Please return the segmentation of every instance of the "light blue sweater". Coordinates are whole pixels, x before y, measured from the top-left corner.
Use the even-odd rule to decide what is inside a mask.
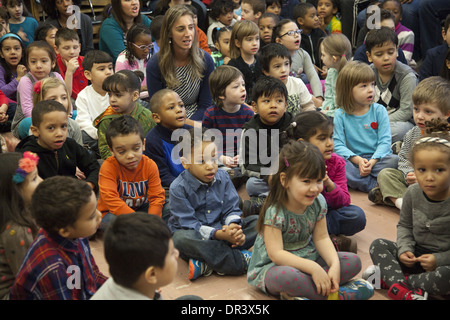
[[[347,159],[354,156],[370,155],[372,159],[379,159],[392,154],[391,145],[391,134],[389,120],[386,108],[378,103],[373,103],[366,114],[359,116],[347,114],[341,109],[336,110],[334,116],[334,123],[333,136],[335,144],[335,153]]]

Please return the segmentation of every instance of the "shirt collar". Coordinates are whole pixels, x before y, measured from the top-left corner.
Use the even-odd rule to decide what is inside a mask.
[[[214,178],[211,183],[205,183],[201,181],[192,175],[188,169],[184,171],[188,184],[191,185],[194,190],[198,190],[199,188],[203,186],[207,188],[211,187],[216,181],[216,175]]]
[[[78,246],[79,244],[79,239],[71,239],[65,238],[56,233],[50,233],[42,229],[44,235],[48,238],[57,243],[59,247],[61,247],[65,250],[74,252],[78,252],[79,250]]]

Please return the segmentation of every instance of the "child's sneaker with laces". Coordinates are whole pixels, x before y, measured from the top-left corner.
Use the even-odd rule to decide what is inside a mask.
[[[428,296],[427,292],[424,291],[420,289],[415,289],[413,290],[409,289],[405,282],[394,283],[388,290],[388,295],[391,299],[396,300],[427,300],[427,296]]]
[[[204,276],[208,276],[212,274],[213,270],[204,262],[197,260],[193,259],[189,259],[189,272],[188,276],[189,280],[194,280],[203,275]]]
[[[247,250],[243,250],[239,251],[241,252],[244,258],[245,263],[246,267],[247,270],[249,265],[252,256],[252,252]]]
[[[354,279],[340,286],[338,293],[339,300],[368,300],[373,296],[374,292],[374,287],[367,281],[363,279]]]

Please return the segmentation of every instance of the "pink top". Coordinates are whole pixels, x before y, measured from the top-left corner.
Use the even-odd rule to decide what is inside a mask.
[[[336,186],[335,189],[330,192],[322,191],[322,195],[323,195],[327,203],[329,208],[336,209],[350,205],[351,200],[347,185],[346,172],[345,167],[346,163],[344,159],[337,154],[333,153],[330,159],[325,161],[328,177],[333,181]]]

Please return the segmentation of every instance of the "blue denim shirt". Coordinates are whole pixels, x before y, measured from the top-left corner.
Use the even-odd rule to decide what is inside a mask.
[[[239,196],[227,172],[219,168],[216,174],[215,179],[209,184],[204,183],[195,178],[188,170],[183,171],[172,183],[170,187],[170,195],[169,200],[171,216],[168,222],[169,227],[172,232],[181,229],[190,229],[198,231],[206,239],[214,239],[215,231],[221,229],[223,225],[227,225],[231,223],[241,223],[241,215],[242,211],[239,207]]]

